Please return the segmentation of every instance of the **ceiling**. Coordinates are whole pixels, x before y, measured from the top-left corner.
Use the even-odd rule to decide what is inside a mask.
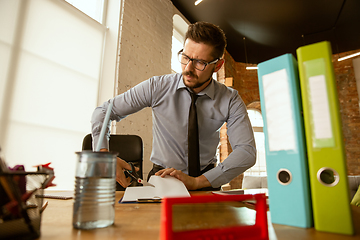
[[[175,7],[192,23],[199,21],[206,21],[220,26],[226,34],[228,43],[227,50],[235,61],[239,62],[256,64],[286,53],[291,53],[296,57],[296,49],[301,46],[317,42],[326,40],[331,42],[333,54],[353,50],[360,49],[360,0],[204,0],[196,6],[194,4],[195,0],[172,0]]]

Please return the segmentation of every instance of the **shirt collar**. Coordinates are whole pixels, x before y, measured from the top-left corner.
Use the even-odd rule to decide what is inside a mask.
[[[200,95],[206,95],[212,99],[214,99],[215,92],[215,88],[214,79],[211,79],[210,82],[210,84],[203,90],[199,93],[197,94]],[[180,74],[180,78],[179,83],[177,89],[178,90],[183,88],[187,88],[184,83],[182,74],[181,76]]]

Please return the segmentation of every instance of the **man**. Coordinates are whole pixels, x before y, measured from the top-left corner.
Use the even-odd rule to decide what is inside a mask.
[[[218,188],[243,172],[255,164],[256,152],[254,136],[245,105],[237,91],[227,87],[212,79],[212,74],[220,69],[224,62],[222,58],[226,45],[225,35],[221,29],[211,23],[199,22],[189,26],[185,38],[184,49],[179,52],[179,58],[182,68],[182,74],[173,74],[153,77],[141,83],[124,93],[117,96],[113,99],[113,106],[110,119],[119,121],[128,115],[136,112],[146,107],[152,107],[153,123],[153,147],[150,159],[154,165],[148,176],[155,174],[161,176],[171,175],[182,181],[189,190],[203,189],[209,187]],[[227,122],[229,140],[233,151],[224,161],[215,167],[216,159],[216,152],[219,142],[221,125]],[[193,110],[189,110],[192,100],[192,95],[196,95],[194,98],[197,118],[198,132],[195,137],[190,137],[190,142],[199,136],[199,154],[188,152],[198,144],[188,143],[188,136],[192,135],[193,129],[188,134],[189,115],[193,115]],[[92,135],[96,146],[104,117],[109,102],[105,102],[101,107],[95,109],[92,119]],[[123,173],[123,169],[131,169],[125,161],[118,159],[117,164],[117,180],[124,188],[130,184],[130,179],[126,179]],[[106,137],[103,141],[102,151],[108,151],[108,141]],[[193,168],[194,161],[199,161],[197,170],[190,170],[190,172],[198,172],[189,174],[189,167]],[[199,156],[200,160],[192,160],[193,156]]]

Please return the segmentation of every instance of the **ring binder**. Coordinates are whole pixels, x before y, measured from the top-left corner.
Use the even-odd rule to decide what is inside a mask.
[[[310,180],[315,229],[321,231],[345,234],[354,234],[351,212],[348,189],[348,183],[344,145],[342,136],[341,123],[335,78],[332,60],[332,55],[330,42],[325,41],[301,47],[297,49],[298,62],[304,114],[304,121],[306,136]]]
[[[258,74],[261,106],[264,122],[265,146],[267,167],[269,198],[269,202],[271,217],[271,221],[274,223],[306,228],[313,226],[311,207],[311,203],[306,155],[306,151],[302,118],[301,113],[301,105],[297,63],[294,57],[290,54],[286,54],[258,64]]]

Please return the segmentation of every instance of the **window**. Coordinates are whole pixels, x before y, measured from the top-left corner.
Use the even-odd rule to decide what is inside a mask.
[[[183,47],[184,40],[188,25],[179,15],[175,14],[173,17],[173,26],[172,47],[172,55],[171,64],[172,72],[175,73],[180,73],[182,72],[180,63],[179,63],[178,59],[177,54]]]
[[[178,59],[177,54],[183,47],[183,43],[181,43],[178,39],[173,36],[172,37],[172,51],[171,68],[173,73],[180,73],[182,72],[180,63],[179,63]]]
[[[251,168],[246,171],[245,171],[244,175],[259,175],[266,176],[266,166],[265,149],[265,145],[263,129],[263,119],[260,111],[259,111],[255,109],[248,109],[248,113],[251,123],[253,127],[255,139],[257,150],[257,155],[256,164]]]
[[[105,21],[103,20],[104,14],[104,4],[105,4],[107,0],[66,0],[66,1],[81,11],[100,23],[102,23]]]
[[[19,1],[0,1],[0,60],[1,64],[0,79],[1,92],[0,99],[0,140],[1,154],[10,167],[21,163],[29,171],[34,171],[33,166],[50,162],[55,171],[57,189],[73,189],[75,169],[75,152],[81,150],[82,138],[91,131],[90,120],[93,111],[104,94],[104,85],[110,85],[106,81],[114,82],[114,76],[107,77],[103,74],[115,73],[117,38],[118,34],[120,3],[116,1],[111,1],[107,15],[108,27],[95,21],[63,0]],[[114,86],[109,86],[110,92],[107,98],[112,97]],[[111,54],[107,55],[107,49],[112,47]],[[109,15],[115,16],[109,20]]]

